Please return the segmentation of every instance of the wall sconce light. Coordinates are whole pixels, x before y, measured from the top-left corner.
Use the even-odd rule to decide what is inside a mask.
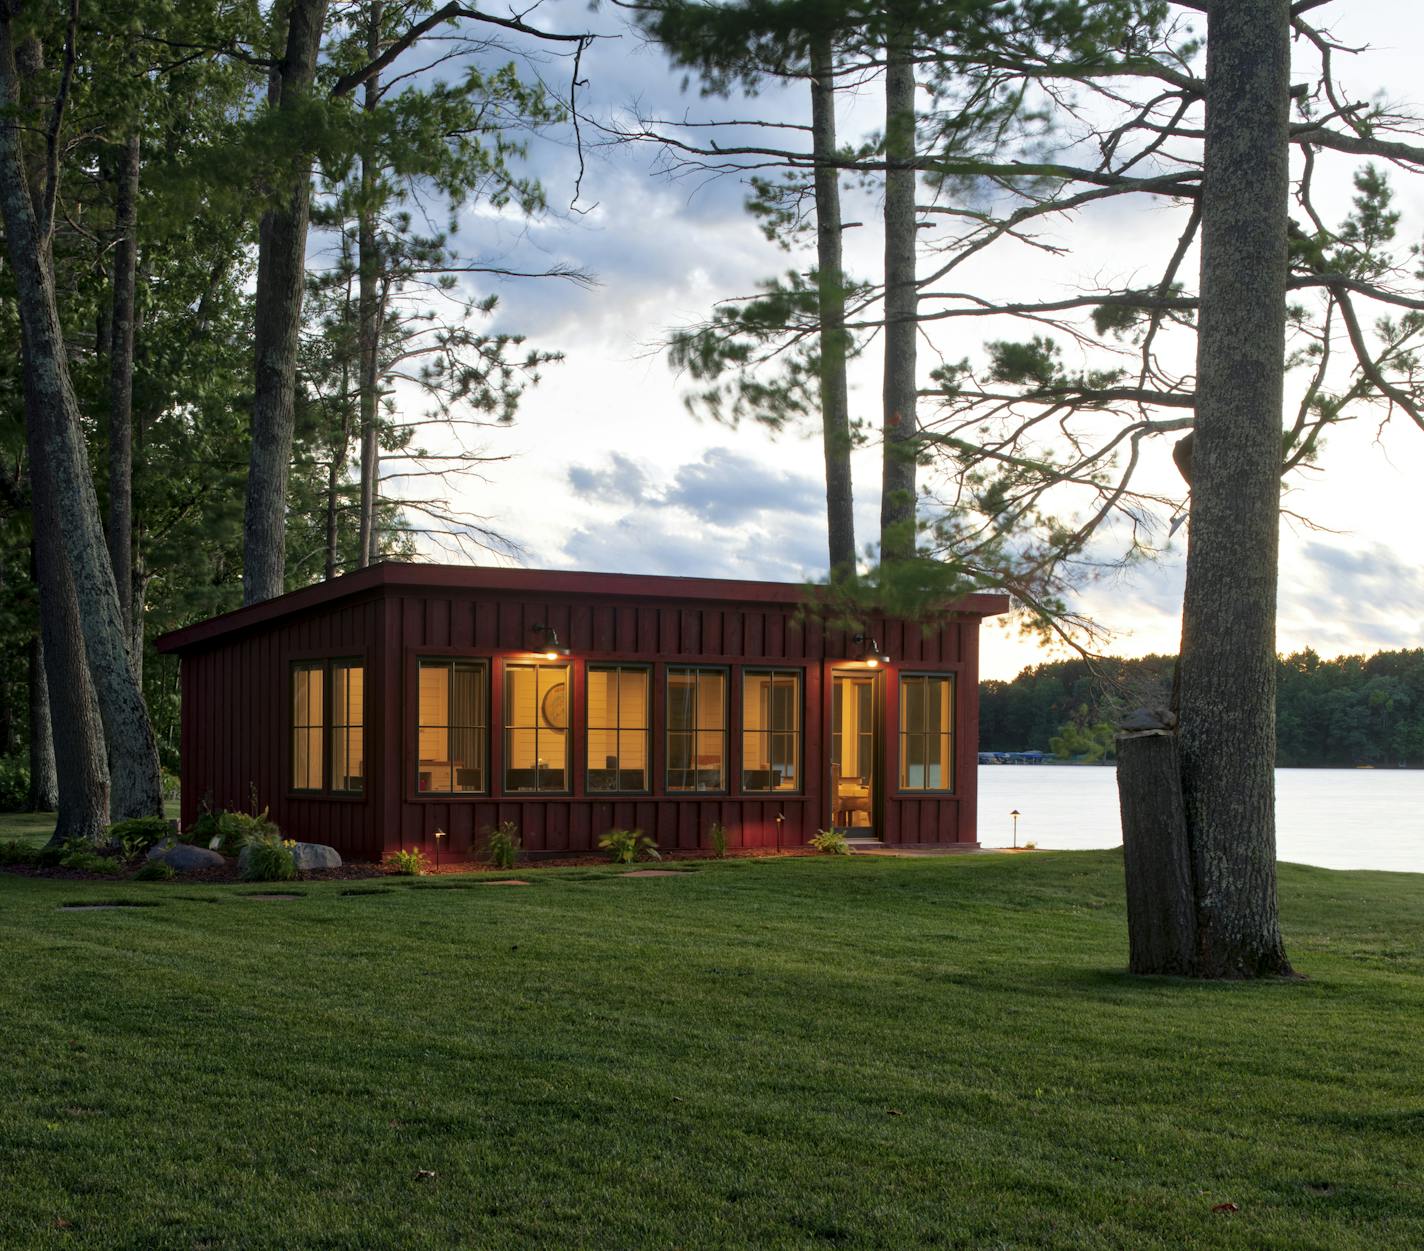
[[[551,661],[569,657],[572,650],[559,642],[557,631],[553,626],[542,624],[536,624],[532,626],[532,632],[541,633],[544,637],[544,646],[537,650],[541,651],[544,658]]]
[[[881,652],[878,642],[871,636],[862,633],[855,635],[853,641],[867,651],[862,660],[867,667],[874,668],[889,664],[890,660],[889,656]]]

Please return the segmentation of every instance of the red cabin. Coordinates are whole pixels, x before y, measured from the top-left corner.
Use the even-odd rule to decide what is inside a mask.
[[[182,818],[186,828],[203,806],[247,810],[255,796],[289,836],[333,845],[347,858],[377,858],[394,849],[419,848],[455,861],[478,854],[488,829],[507,819],[518,826],[527,854],[589,853],[611,828],[640,828],[667,851],[706,848],[711,825],[721,823],[730,848],[797,847],[826,827],[891,844],[975,845],[980,618],[1007,610],[1006,597],[979,593],[955,602],[931,628],[873,615],[856,631],[828,628],[806,609],[806,587],[763,582],[386,563],[163,635],[157,647],[182,657]]]

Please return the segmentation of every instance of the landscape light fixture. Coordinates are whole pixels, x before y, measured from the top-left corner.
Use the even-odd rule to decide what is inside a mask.
[[[440,844],[441,840],[447,837],[446,832],[438,828],[433,833],[436,851],[435,858],[435,866],[438,871],[440,864]]]
[[[1010,812],[1013,823],[1013,848],[1017,850],[1017,822],[1020,815],[1019,810],[1015,809]]]
[[[867,654],[863,657],[863,663],[870,668],[876,668],[889,663],[890,657],[881,652],[878,641],[871,636],[862,633],[855,635],[853,641],[867,650]]]
[[[563,658],[568,658],[571,654],[571,649],[559,642],[557,632],[555,627],[543,624],[535,624],[532,628],[532,632],[544,634],[544,645],[540,650],[545,659],[553,661]]]

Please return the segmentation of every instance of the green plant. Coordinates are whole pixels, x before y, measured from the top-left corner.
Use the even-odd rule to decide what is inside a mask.
[[[24,809],[28,806],[29,792],[29,770],[27,761],[17,758],[0,759],[0,811],[15,811]]]
[[[77,840],[66,844],[59,858],[59,866],[68,869],[111,875],[120,872],[122,866],[113,858],[102,855],[92,844]]]
[[[177,875],[172,866],[159,860],[152,860],[145,863],[133,874],[131,880],[140,881],[166,881],[174,879]]]
[[[165,767],[160,772],[162,797],[166,800],[176,800],[180,797],[181,780],[178,774]]]
[[[287,881],[295,879],[298,875],[293,851],[295,840],[283,840],[277,833],[261,833],[251,837],[243,848],[242,879],[249,881]]]
[[[428,862],[424,852],[419,849],[391,851],[385,858],[385,863],[391,872],[399,875],[414,876],[425,875],[428,871]]]
[[[848,840],[842,832],[835,830],[821,830],[808,840],[810,846],[823,854],[840,855],[850,855],[850,849]]]
[[[708,829],[708,838],[711,850],[717,858],[725,858],[728,840],[726,827],[721,822],[713,822]]]
[[[129,818],[108,826],[110,844],[119,848],[125,859],[131,859],[145,852],[156,843],[169,836],[172,831],[169,822],[164,818],[156,816]]]
[[[507,820],[501,822],[487,833],[486,852],[492,864],[501,869],[511,869],[515,865],[521,845],[521,838],[516,822]]]
[[[217,816],[215,833],[208,842],[209,847],[226,855],[236,855],[246,846],[255,840],[280,838],[280,831],[276,824],[270,820],[265,809],[260,813],[253,815],[240,812],[224,811]]]
[[[641,858],[648,859],[661,859],[660,854],[653,839],[643,834],[641,830],[612,829],[599,840],[598,847],[608,852],[613,863],[630,864]]]
[[[28,844],[12,840],[0,844],[0,866],[17,865],[35,866],[41,863],[41,849]]]

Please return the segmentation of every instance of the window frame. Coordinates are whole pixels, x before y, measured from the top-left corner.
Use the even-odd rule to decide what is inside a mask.
[[[364,796],[368,782],[366,739],[368,731],[366,716],[367,703],[366,672],[367,667],[364,658],[348,657],[334,657],[327,664],[326,687],[329,712],[324,734],[327,758],[325,777],[328,783],[326,790],[332,795],[350,798]],[[347,732],[359,726],[362,733],[362,786],[358,789],[335,786],[336,736],[338,729]],[[358,723],[349,720],[338,725],[335,719],[336,705],[336,673],[339,668],[347,670],[359,667],[360,672],[362,720]],[[347,754],[350,750],[348,736]]]
[[[372,730],[370,694],[371,671],[368,657],[364,651],[343,651],[334,655],[324,651],[316,654],[292,653],[288,654],[285,722],[286,728],[283,769],[286,796],[295,799],[319,799],[353,803],[366,802],[370,792],[369,768],[363,774],[364,788],[358,791],[339,789],[332,787],[334,687],[331,672],[336,665],[358,666],[362,669],[363,753],[369,755],[365,745]],[[319,669],[323,675],[321,739],[321,761],[323,785],[319,788],[296,787],[292,782],[295,765],[295,676],[298,670]]]
[[[803,796],[806,792],[805,766],[806,710],[807,693],[805,669],[792,666],[750,665],[741,667],[738,675],[741,680],[739,695],[740,726],[738,730],[738,745],[737,774],[739,794],[761,798],[772,798],[778,796]],[[768,742],[767,759],[771,759],[770,740],[775,735],[788,733],[770,729],[749,731],[746,727],[747,678],[767,675],[774,680],[778,677],[790,677],[796,681],[796,728],[793,732],[796,746],[795,761],[797,786],[789,789],[765,788],[750,788],[746,786],[746,738],[748,734],[764,735]]]
[[[574,701],[575,667],[571,656],[552,661],[536,657],[505,658],[500,665],[500,762],[499,795],[519,801],[572,796],[576,762],[575,745],[575,706]],[[507,700],[510,670],[523,668],[536,670],[536,717],[539,713],[540,698],[537,672],[542,669],[563,669],[567,675],[565,680],[566,704],[564,785],[560,788],[511,789],[508,783],[510,760],[508,736],[511,730],[531,728],[535,731],[536,761],[539,727],[510,727],[507,723]]]
[[[730,665],[686,663],[679,662],[663,664],[663,687],[662,764],[663,794],[671,798],[691,796],[727,796],[731,794],[731,785],[734,774],[731,730],[733,689],[732,676],[733,671]],[[698,673],[703,672],[720,674],[723,678],[722,763],[722,787],[715,789],[685,788],[673,787],[670,780],[671,768],[670,736],[674,733],[711,733],[715,731],[675,731],[671,728],[670,705],[673,674],[687,672]]]
[[[644,796],[652,795],[655,772],[654,743],[654,666],[647,662],[623,661],[614,660],[598,661],[588,660],[584,665],[584,693],[582,725],[583,758],[582,781],[584,797],[598,799],[605,797]],[[594,790],[588,783],[591,770],[590,734],[595,728],[590,723],[590,677],[595,672],[622,671],[641,671],[646,675],[645,744],[645,756],[647,763],[645,770],[645,788],[631,790],[620,788]],[[624,733],[622,726],[611,727],[616,736]],[[620,745],[619,757],[620,765],[618,772],[622,774]],[[600,731],[607,732],[610,727],[597,727]]]
[[[956,788],[958,771],[956,758],[957,742],[958,676],[956,671],[906,670],[897,673],[896,736],[895,793],[914,797],[958,794]],[[905,785],[902,780],[906,769],[906,741],[913,733],[928,739],[933,732],[926,730],[907,730],[903,728],[905,713],[905,685],[907,679],[937,679],[947,682],[949,687],[948,725],[944,731],[935,732],[935,737],[946,737],[948,741],[948,785],[941,787],[914,787]]]
[[[406,773],[414,798],[444,801],[485,798],[492,794],[492,761],[491,738],[493,672],[489,657],[418,652],[413,658],[413,699],[414,733],[412,740],[412,767]],[[450,734],[453,729],[484,730],[483,752],[480,764],[482,786],[477,790],[441,790],[420,788],[420,735],[422,727],[420,704],[420,674],[423,665],[445,668],[447,672],[447,723],[443,726],[424,727],[434,729],[443,728],[445,732],[447,761],[450,753]],[[482,671],[484,675],[483,699],[477,702],[477,712],[483,713],[484,725],[451,726],[449,718],[454,706],[454,677],[456,669],[461,666]]]

